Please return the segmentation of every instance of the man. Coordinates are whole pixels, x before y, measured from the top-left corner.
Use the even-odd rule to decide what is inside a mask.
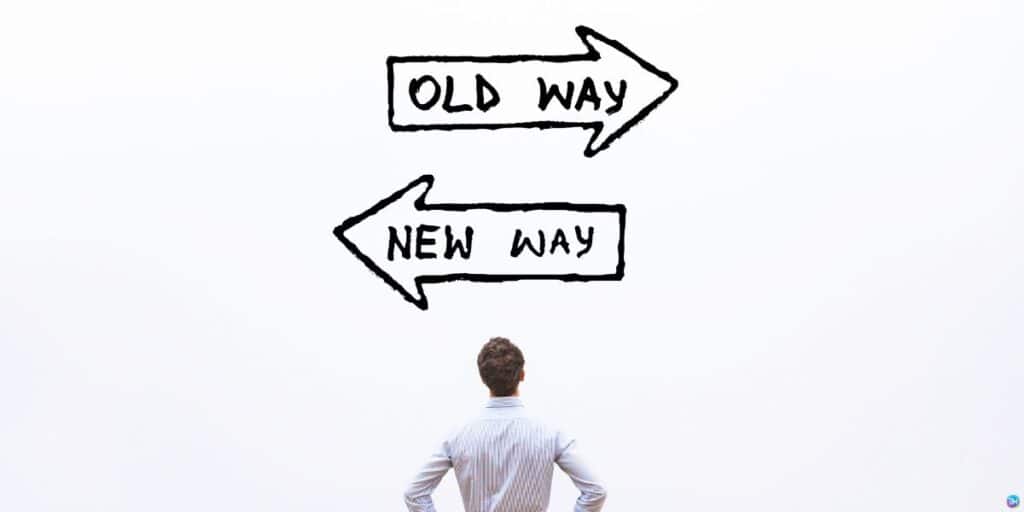
[[[478,418],[461,427],[445,440],[410,484],[405,494],[405,500],[410,512],[435,512],[431,494],[449,469],[454,468],[466,512],[545,512],[548,507],[554,465],[559,465],[581,492],[575,506],[574,512],[597,512],[601,510],[607,493],[581,461],[572,438],[528,416],[519,397],[518,384],[525,379],[524,359],[520,350],[506,338],[493,338],[484,345],[477,358],[480,376],[490,391],[491,398]]]

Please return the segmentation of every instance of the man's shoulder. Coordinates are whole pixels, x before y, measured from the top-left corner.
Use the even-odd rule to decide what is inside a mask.
[[[555,423],[529,411],[519,411],[514,415],[507,415],[497,416],[491,415],[484,411],[472,415],[465,419],[450,430],[448,439],[454,439],[471,433],[495,429],[495,425],[502,423],[515,424],[521,429],[529,430],[535,435],[541,435],[545,437],[555,437],[559,435],[561,430]]]

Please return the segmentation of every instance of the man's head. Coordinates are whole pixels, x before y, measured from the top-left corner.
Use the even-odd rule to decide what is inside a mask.
[[[481,378],[490,390],[493,397],[513,396],[517,394],[519,382],[524,380],[525,374],[523,370],[524,360],[522,353],[517,346],[505,338],[496,337],[489,340],[480,351],[477,360],[478,368]]]

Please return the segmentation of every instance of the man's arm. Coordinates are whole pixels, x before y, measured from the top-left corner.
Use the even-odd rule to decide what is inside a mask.
[[[432,500],[431,495],[446,473],[452,466],[446,441],[431,456],[408,486],[404,495],[406,504],[410,512],[435,512],[435,508]]]
[[[606,490],[599,482],[596,476],[586,467],[577,451],[575,440],[559,432],[558,439],[559,452],[555,462],[568,476],[581,493],[575,504],[574,512],[598,512],[602,509],[606,496]]]

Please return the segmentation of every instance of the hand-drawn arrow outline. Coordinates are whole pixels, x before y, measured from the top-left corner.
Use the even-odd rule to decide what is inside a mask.
[[[426,283],[441,283],[457,281],[488,282],[500,282],[524,280],[556,280],[568,282],[593,281],[618,281],[624,277],[625,223],[626,207],[620,204],[582,204],[562,202],[522,203],[471,203],[455,204],[449,203],[425,204],[425,198],[434,184],[434,175],[423,175],[401,189],[380,201],[362,213],[348,219],[333,229],[333,233],[349,251],[374,273],[402,295],[407,300],[422,310],[427,310],[428,306],[422,285]],[[617,247],[618,259],[615,272],[610,274],[490,274],[456,273],[436,275],[418,275],[414,280],[418,297],[413,296],[389,274],[358,248],[354,242],[345,237],[345,231],[392,204],[412,189],[425,183],[427,187],[413,203],[417,211],[436,211],[463,212],[477,209],[498,212],[557,211],[617,213],[619,230]]]
[[[534,128],[541,129],[575,127],[595,128],[591,143],[597,138],[603,129],[605,121],[584,121],[578,122],[556,121],[536,121],[505,123],[429,124],[403,125],[396,124],[394,120],[394,64],[410,62],[464,62],[487,63],[512,63],[530,61],[552,62],[556,63],[589,61],[596,62],[600,60],[600,53],[588,42],[587,38],[591,37],[600,41],[632,59],[646,71],[657,76],[670,84],[667,90],[641,110],[606,139],[600,146],[593,148],[588,144],[584,151],[585,157],[592,157],[609,146],[612,142],[622,136],[665,100],[678,87],[678,81],[666,72],[660,70],[640,57],[616,40],[605,37],[588,27],[580,25],[576,27],[575,31],[588,49],[588,53],[564,55],[510,55],[488,56],[391,56],[387,58],[388,104],[388,120],[390,128],[394,131],[450,130],[475,129]]]

